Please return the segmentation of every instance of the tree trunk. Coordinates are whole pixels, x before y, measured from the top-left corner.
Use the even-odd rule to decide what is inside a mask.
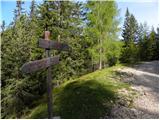
[[[102,37],[102,32],[100,28],[100,32],[101,34],[99,40],[100,47],[99,52],[99,70],[103,69],[102,68],[102,39],[101,35]],[[101,1],[99,3],[99,11],[101,8],[100,7]],[[99,13],[98,11],[98,16],[101,17]],[[100,23],[101,25],[101,21],[99,21]]]
[[[99,57],[99,70],[103,69],[102,68],[102,40],[101,39],[99,40],[100,44]]]

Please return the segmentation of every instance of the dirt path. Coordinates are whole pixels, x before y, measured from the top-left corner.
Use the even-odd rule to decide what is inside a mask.
[[[139,94],[133,101],[133,106],[135,107],[129,108],[127,108],[123,106],[121,106],[113,108],[112,113],[112,117],[115,118],[137,118],[135,119],[141,118],[146,119],[153,118],[151,119],[157,118],[158,120],[159,116],[159,77],[158,72],[159,74],[159,62],[157,61],[154,61],[150,62],[145,62],[141,64],[134,66],[136,67],[130,68],[129,67],[119,70],[120,72],[129,74],[132,76],[128,77],[126,77],[122,80],[125,82],[127,82],[131,84],[133,90],[134,89]]]

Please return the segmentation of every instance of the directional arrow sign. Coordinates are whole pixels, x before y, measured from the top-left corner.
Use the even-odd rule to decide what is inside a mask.
[[[47,49],[54,49],[59,50],[68,51],[69,50],[69,46],[66,44],[61,43],[54,41],[41,39],[39,41],[39,47],[41,47]]]
[[[21,67],[21,71],[25,73],[30,73],[43,69],[55,64],[58,64],[59,62],[59,56],[53,56],[55,57],[51,57],[39,60],[33,61],[29,61],[31,62],[26,63]]]

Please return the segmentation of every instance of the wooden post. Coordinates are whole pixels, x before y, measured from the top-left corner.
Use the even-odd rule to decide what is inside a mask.
[[[53,115],[53,111],[52,106],[53,108],[52,101],[52,86],[51,69],[51,65],[55,65],[59,63],[59,56],[50,57],[50,51],[51,49],[67,51],[72,49],[66,44],[62,43],[60,43],[55,41],[51,41],[50,38],[50,33],[49,31],[45,31],[44,35],[44,39],[40,39],[38,45],[39,43],[39,47],[44,48],[46,52],[46,58],[40,60],[30,61],[22,65],[24,66],[21,67],[21,71],[24,73],[32,73],[37,71],[43,69],[47,68],[47,97],[48,113],[48,118],[51,119],[52,119]]]
[[[51,67],[50,65],[47,69],[47,98],[48,112],[48,119],[52,119],[53,114],[52,107],[52,84],[51,71]],[[50,32],[49,31],[45,31],[45,40],[51,40],[49,39],[50,35]],[[50,50],[48,49],[46,49],[46,56],[47,58],[50,57]]]

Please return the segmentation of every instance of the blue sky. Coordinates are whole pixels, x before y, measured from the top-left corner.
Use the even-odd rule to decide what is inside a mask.
[[[149,26],[159,27],[158,26],[158,0],[125,0],[116,0],[119,10],[120,8],[120,13],[119,18],[120,16],[121,20],[120,26],[122,26],[124,21],[125,12],[127,7],[129,8],[130,13],[134,14],[134,15],[139,23],[141,22],[142,23],[147,22]],[[1,21],[4,20],[5,20],[7,26],[13,19],[13,12],[15,8],[16,4],[17,3],[13,0],[1,0],[0,4],[1,10],[2,13],[0,17],[1,17]],[[28,0],[25,3],[24,7],[27,12],[29,12],[30,1]],[[38,3],[42,2],[39,0]]]
[[[128,8],[130,13],[132,13],[135,17],[137,19],[138,23],[142,23],[147,22],[148,25],[151,26],[153,25],[154,27],[158,27],[158,1],[150,2],[144,2],[140,1],[142,2],[118,2],[117,5],[118,3],[118,7],[120,10],[120,16],[122,20],[121,23],[123,25],[122,23],[124,22],[124,18],[126,10],[127,6]]]

